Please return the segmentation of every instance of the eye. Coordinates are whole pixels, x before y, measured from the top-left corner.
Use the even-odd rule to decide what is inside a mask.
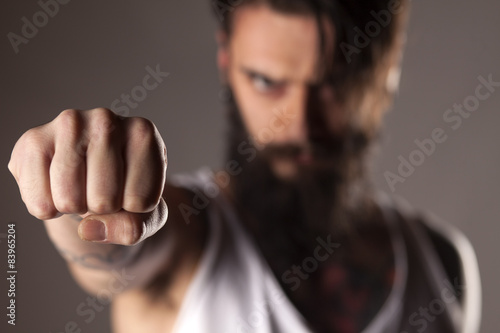
[[[250,75],[250,78],[256,90],[262,93],[267,93],[272,91],[278,88],[279,84],[272,80],[262,75],[254,73]]]
[[[259,75],[252,75],[251,79],[256,89],[261,92],[267,92],[273,88],[274,84],[274,83],[269,79],[263,76]]]

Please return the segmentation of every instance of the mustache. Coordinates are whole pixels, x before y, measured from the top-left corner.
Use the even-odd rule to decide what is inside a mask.
[[[309,142],[304,144],[292,143],[281,143],[283,144],[271,143],[267,144],[261,151],[262,155],[267,158],[294,159],[298,158],[301,156],[306,155],[310,156],[313,160],[323,161],[338,159],[340,155],[344,152],[345,143],[338,140],[329,140],[331,141],[315,142]]]

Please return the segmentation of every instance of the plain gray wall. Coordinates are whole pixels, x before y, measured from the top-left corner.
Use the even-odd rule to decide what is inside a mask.
[[[109,331],[108,309],[101,312],[88,324],[75,310],[87,297],[71,279],[62,260],[49,242],[42,224],[28,214],[20,198],[16,184],[6,168],[14,143],[26,129],[49,121],[65,108],[86,109],[101,106],[109,107],[114,100],[142,82],[146,66],[157,67],[171,75],[129,114],[154,120],[163,135],[169,150],[169,173],[193,170],[203,165],[218,166],[223,156],[225,125],[215,61],[214,31],[216,23],[209,10],[211,1],[120,1],[74,0],[61,7],[56,15],[27,43],[20,45],[16,55],[7,37],[8,32],[21,33],[22,17],[31,18],[40,8],[35,0],[11,2],[0,13],[0,25],[3,40],[0,44],[1,54],[0,106],[1,110],[0,173],[2,187],[0,208],[3,213],[0,230],[1,268],[6,271],[5,225],[14,221],[17,225],[17,326],[11,331],[62,332],[67,322],[75,321],[84,333]],[[415,149],[414,139],[426,139],[434,128],[442,127],[449,137],[405,182],[396,186],[396,193],[418,208],[427,209],[457,226],[469,237],[478,255],[484,291],[483,332],[494,332],[500,325],[495,303],[500,296],[497,241],[500,229],[497,219],[500,215],[498,202],[500,179],[497,174],[500,165],[499,130],[500,90],[481,103],[479,109],[454,132],[443,120],[444,111],[474,93],[480,75],[500,81],[500,47],[498,43],[500,2],[491,0],[444,0],[437,2],[414,0],[399,94],[387,118],[380,153],[374,168],[374,178],[380,189],[391,192],[382,173],[397,170],[399,154],[406,157]],[[6,284],[3,278],[0,287],[0,309],[7,307]],[[1,331],[8,326],[2,309]]]

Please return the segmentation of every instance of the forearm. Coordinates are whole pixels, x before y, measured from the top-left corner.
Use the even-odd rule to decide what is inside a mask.
[[[162,265],[168,263],[169,254],[172,250],[173,242],[168,242],[167,231],[164,227],[153,236],[136,245],[128,246],[88,242],[81,239],[78,234],[79,217],[75,215],[65,215],[56,219],[44,221],[49,237],[60,254],[66,261],[73,277],[82,288],[91,294],[97,295],[104,289],[110,289],[109,287],[119,283],[127,282],[119,292],[132,288],[144,286],[155,275]]]
[[[104,290],[110,290],[110,286],[115,286],[119,282],[125,281],[126,284],[122,284],[121,292],[133,287],[145,280],[145,276],[138,276],[136,260],[145,242],[142,242],[134,246],[127,246],[112,244],[100,244],[81,240],[78,234],[78,228],[80,217],[76,215],[63,215],[62,217],[44,222],[49,237],[57,250],[66,261],[70,272],[75,280],[80,286],[84,290],[93,295],[98,295]],[[143,271],[142,275],[148,271]]]

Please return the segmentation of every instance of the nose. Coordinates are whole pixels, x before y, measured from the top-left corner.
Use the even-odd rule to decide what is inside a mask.
[[[284,125],[276,136],[276,141],[279,143],[287,143],[303,145],[307,139],[307,130],[306,117],[309,92],[307,87],[297,85],[290,89],[285,100],[283,100],[277,113],[279,120]]]

